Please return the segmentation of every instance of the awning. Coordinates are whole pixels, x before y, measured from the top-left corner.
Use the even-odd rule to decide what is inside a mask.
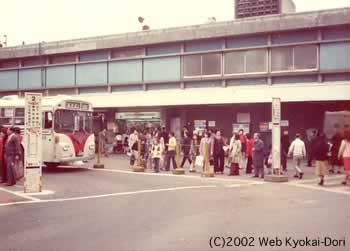
[[[123,107],[141,107],[164,106],[193,105],[205,105],[245,103],[267,103],[271,102],[273,97],[280,97],[282,102],[321,101],[341,101],[350,100],[350,82],[326,82],[328,83],[298,84],[290,84],[246,86],[241,86],[221,88],[220,87],[167,90],[159,90],[125,92],[102,94],[90,94],[78,95],[83,99],[92,103],[94,108]]]

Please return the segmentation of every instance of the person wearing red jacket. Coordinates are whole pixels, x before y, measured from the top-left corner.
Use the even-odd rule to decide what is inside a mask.
[[[246,135],[246,151],[247,161],[246,170],[246,174],[251,174],[252,172],[252,150],[254,141],[255,140],[251,139],[251,135],[248,132]]]
[[[5,161],[4,156],[4,148],[7,137],[6,129],[1,127],[0,130],[0,174],[1,178],[0,183],[6,183],[7,181],[7,173]]]

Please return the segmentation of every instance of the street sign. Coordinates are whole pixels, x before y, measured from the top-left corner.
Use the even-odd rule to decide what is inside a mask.
[[[273,98],[272,101],[272,123],[280,123],[281,117],[281,103],[280,98]]]
[[[24,176],[25,174],[24,185],[24,193],[30,193],[41,192],[42,188],[41,180],[42,174],[42,169],[41,171],[42,163],[42,112],[41,105],[42,93],[25,93],[25,117],[24,140],[24,159],[25,169]]]

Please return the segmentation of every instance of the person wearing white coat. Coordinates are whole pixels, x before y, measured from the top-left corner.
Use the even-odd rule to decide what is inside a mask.
[[[292,143],[289,148],[288,155],[291,156],[292,154],[295,164],[296,173],[294,177],[299,177],[299,179],[302,179],[303,175],[303,173],[300,167],[301,161],[301,160],[305,158],[306,154],[305,144],[300,138],[300,134],[296,134],[296,138]]]

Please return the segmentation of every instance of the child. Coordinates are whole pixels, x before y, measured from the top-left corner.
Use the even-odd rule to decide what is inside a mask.
[[[152,159],[154,163],[154,172],[159,173],[159,167],[161,156],[161,146],[158,139],[155,139],[152,147],[151,154]]]

